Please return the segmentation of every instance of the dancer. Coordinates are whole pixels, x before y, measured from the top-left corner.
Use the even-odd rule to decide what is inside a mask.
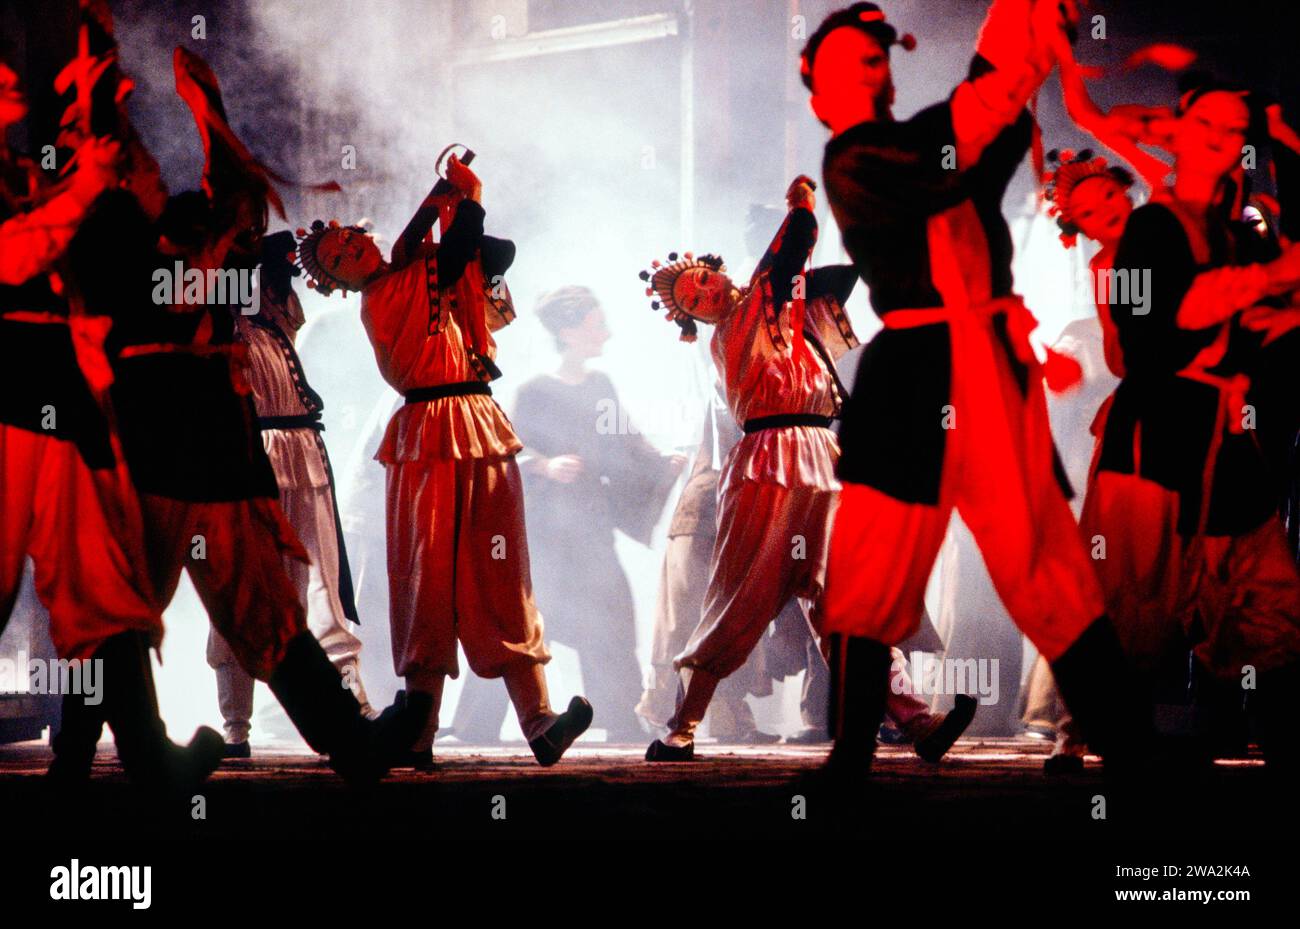
[[[892,118],[894,91],[889,54],[896,42],[912,49],[916,40],[898,34],[875,3],[857,3],[826,18],[804,48],[801,72],[815,114],[832,132],[823,168],[830,205],[884,328],[863,353],[840,435],[844,450],[838,472],[844,486],[829,553],[824,623],[831,640],[835,745],[825,772],[834,780],[852,780],[870,769],[892,646],[917,629],[928,575],[954,507],[972,531],[1008,613],[1052,664],[1062,693],[1088,738],[1113,767],[1126,767],[1146,751],[1151,730],[1148,715],[1125,683],[1130,676],[1069,507],[1048,425],[1040,369],[1027,340],[1035,321],[1012,290],[1010,237],[1000,209],[1007,184],[1030,144],[1031,126],[1025,104],[1053,67],[1052,42],[1078,18],[1073,1],[996,0],[983,27],[969,77],[944,101],[903,122]]]
[[[707,342],[698,343],[709,382],[701,435],[693,464],[670,519],[657,597],[651,651],[651,678],[636,711],[656,729],[662,729],[674,712],[680,677],[673,660],[683,651],[699,623],[710,580],[711,559],[717,536],[717,495],[723,463],[744,434],[728,410],[724,386],[718,378]],[[772,632],[738,670],[727,676],[713,696],[705,723],[711,736],[725,743],[764,744],[779,741],[779,736],[759,730],[746,696],[765,697],[773,692],[772,682],[806,670],[799,711],[805,726],[800,740],[825,741],[825,687],[828,675],[805,614],[796,598],[789,600],[772,625]],[[755,266],[768,251],[772,230],[780,225],[787,213],[786,207],[751,202],[745,218],[746,267]]]
[[[398,751],[423,725],[428,704],[419,700],[389,710],[377,721],[369,721],[305,624],[304,611],[282,559],[307,557],[277,504],[278,488],[257,431],[255,413],[239,367],[231,310],[212,293],[187,294],[180,303],[157,287],[157,271],[181,266],[202,272],[223,267],[248,272],[256,263],[270,186],[226,124],[216,78],[199,58],[178,48],[175,58],[178,91],[194,106],[207,152],[203,193],[186,193],[166,201],[157,166],[131,129],[119,97],[107,97],[116,136],[132,139],[133,166],[124,186],[99,196],[68,251],[81,311],[112,321],[105,348],[111,365],[111,414],[139,499],[149,580],[159,612],[172,600],[181,572],[187,570],[214,626],[250,675],[267,682],[306,741],[348,781],[364,785],[384,776]]]
[[[1123,374],[1117,331],[1110,317],[1110,305],[1123,283],[1113,273],[1114,255],[1132,207],[1122,188],[1132,183],[1130,174],[1084,152],[1077,156],[1064,152],[1059,168],[1048,176],[1048,190],[1067,246],[1079,232],[1103,244],[1092,264],[1098,314],[1105,328],[1108,365],[1118,374]],[[1273,310],[1263,305],[1242,315],[1242,330],[1234,338],[1234,354],[1243,361],[1251,386],[1246,399],[1256,413],[1255,434],[1278,482],[1285,513],[1293,446],[1300,421],[1296,404],[1296,360],[1300,335],[1290,314],[1277,311],[1284,301],[1272,298]],[[1171,167],[1135,147],[1140,142],[1175,152],[1180,118],[1174,108],[1119,106],[1103,117],[1089,99],[1067,44],[1058,48],[1066,100],[1072,115],[1102,143],[1131,161],[1154,190],[1163,192]],[[1240,688],[1213,677],[1202,663],[1192,662],[1199,734],[1209,734],[1208,750],[1235,755],[1244,743]],[[1238,164],[1221,183],[1224,214],[1238,244],[1237,261],[1270,261],[1280,253],[1272,224],[1257,237],[1238,222],[1238,203],[1246,203],[1250,182]],[[1283,199],[1287,197],[1286,168],[1293,163],[1300,140],[1282,119],[1280,108],[1271,105],[1257,121],[1261,136],[1265,126],[1273,144],[1273,158]],[[1047,763],[1049,770],[1075,770],[1082,746],[1068,713],[1061,726],[1063,736]],[[1188,687],[1185,649],[1172,644],[1166,654],[1171,686],[1181,693]],[[1206,77],[1191,73],[1180,82],[1186,92],[1195,89]],[[1148,669],[1158,661],[1148,654],[1142,658]],[[1107,404],[1098,419],[1098,433],[1105,421]]]
[[[393,416],[377,457],[386,467],[389,587],[394,663],[410,694],[424,694],[434,705],[425,729],[411,745],[410,765],[430,768],[444,680],[459,673],[455,645],[462,644],[472,671],[483,678],[503,677],[529,745],[541,765],[553,765],[592,721],[592,708],[576,695],[563,715],[551,711],[542,665],[549,659],[532,593],[520,476],[515,456],[523,446],[492,396],[488,382],[497,374],[491,331],[508,322],[489,297],[514,259],[514,243],[484,236],[480,180],[454,155],[446,168],[452,192],[431,191],[394,245],[391,264],[361,229],[316,221],[310,231],[300,229],[298,259],[318,291],[361,290],[363,319],[384,380],[406,396],[406,404]],[[424,243],[441,211],[446,216],[440,244]]]
[[[148,651],[161,640],[161,619],[141,570],[133,492],[94,390],[79,366],[83,357],[94,371],[98,347],[91,332],[72,324],[59,281],[65,251],[90,207],[103,192],[118,185],[119,144],[89,135],[77,146],[74,171],[59,191],[50,191],[33,163],[10,152],[5,138],[9,127],[25,118],[27,107],[12,69],[0,63],[0,631],[9,619],[27,555],[33,556],[35,589],[49,612],[51,638],[60,659],[100,662],[106,683],[101,704],[91,707],[82,695],[65,694],[61,728],[53,740],[55,748],[78,756],[75,764],[52,764],[49,777],[60,786],[77,785],[87,777],[103,722],[112,729],[122,767],[135,784],[182,791],[196,784],[215,768],[220,756],[217,733],[201,728],[187,750],[171,743],[158,712]]]
[[[1132,174],[1087,152],[1048,153],[1058,166],[1046,176],[1046,192],[1066,246],[1071,248],[1080,234],[1102,245],[1090,263],[1098,318],[1102,328],[1107,366],[1118,377],[1125,373],[1118,332],[1111,316],[1111,305],[1122,286],[1115,272],[1115,254],[1134,207],[1127,191],[1133,184]],[[1173,108],[1120,106],[1103,116],[1089,98],[1067,44],[1058,47],[1066,99],[1072,116],[1101,142],[1132,162],[1155,191],[1162,192],[1172,167],[1136,148],[1140,142],[1175,151],[1179,116]],[[1260,443],[1284,484],[1297,425],[1294,399],[1295,337],[1281,329],[1266,333],[1249,371],[1252,386],[1247,399],[1260,411],[1257,426]],[[1213,678],[1202,665],[1193,664],[1198,717],[1210,720],[1210,727],[1228,734],[1212,733],[1213,739],[1233,752],[1234,732],[1240,732],[1240,690]],[[1057,742],[1044,767],[1050,774],[1080,770],[1085,746],[1068,710],[1059,723]],[[1274,106],[1266,119],[1274,143],[1274,160],[1283,166],[1296,155],[1287,142],[1295,138]],[[1170,647],[1166,654],[1179,691],[1187,687],[1184,650]],[[1235,235],[1260,258],[1276,258],[1276,244]],[[1246,315],[1274,330],[1287,314],[1259,311]],[[1087,403],[1078,413],[1091,421],[1098,408],[1095,389],[1089,389]],[[1104,402],[1092,430],[1101,434],[1111,401]],[[1223,190],[1246,181],[1235,167]],[[1183,83],[1193,85],[1203,78],[1192,74]],[[1157,662],[1154,656],[1146,655],[1143,662],[1149,667]],[[1084,403],[1084,398],[1075,398],[1073,405]]]
[[[304,320],[301,304],[291,285],[300,270],[287,259],[294,248],[293,233],[286,231],[268,236],[262,241],[258,313],[234,315],[239,345],[247,347],[246,375],[256,408],[262,443],[276,476],[281,509],[310,558],[309,564],[289,556],[284,563],[306,613],[307,624],[369,718],[376,716],[367,698],[358,663],[362,643],[349,626],[358,620],[335,501],[333,473],[321,433],[322,399],[310,386],[295,347],[295,337]],[[242,668],[217,630],[211,629],[206,657],[217,674],[218,699],[224,722],[228,758],[248,758],[251,754],[248,740],[253,704],[254,680]]]
[[[609,335],[602,307],[589,288],[569,285],[542,296],[535,310],[543,325],[552,335],[562,358],[559,371],[527,381],[517,393],[513,420],[525,449],[522,467],[535,598],[546,620],[547,640],[566,644],[577,651],[587,692],[601,712],[594,724],[605,730],[607,742],[637,742],[644,736],[634,712],[642,679],[637,658],[635,612],[631,589],[615,548],[615,529],[646,546],[685,458],[660,454],[627,419],[611,379],[587,368],[588,362],[601,354]],[[461,691],[452,727],[460,741],[496,741],[505,709],[504,694],[472,676]]]
[[[1294,770],[1298,758],[1294,708],[1300,698],[1300,581],[1277,517],[1277,499],[1267,460],[1249,424],[1250,371],[1256,359],[1248,337],[1251,329],[1294,326],[1293,316],[1263,304],[1300,288],[1300,248],[1290,244],[1271,262],[1251,262],[1231,231],[1232,176],[1238,169],[1252,116],[1244,90],[1213,80],[1188,89],[1180,99],[1174,139],[1175,184],[1132,215],[1116,253],[1116,268],[1149,269],[1152,292],[1142,301],[1119,297],[1113,314],[1122,347],[1125,374],[1108,412],[1082,519],[1084,534],[1105,541],[1106,557],[1096,562],[1109,607],[1129,652],[1146,668],[1171,649],[1189,644],[1199,665],[1224,681],[1259,675],[1251,701],[1258,720],[1261,744],[1269,765]]]
[[[695,732],[720,681],[739,668],[787,601],[796,594],[816,604],[821,596],[827,544],[839,486],[833,474],[839,450],[830,425],[840,411],[841,397],[833,360],[858,344],[842,306],[854,284],[851,268],[833,267],[802,274],[817,238],[813,182],[800,175],[787,190],[788,215],[744,291],[737,291],[717,256],[669,255],[669,263],[643,273],[654,308],[665,307],[688,341],[696,336],[695,320],[716,325],[711,351],[725,385],[728,406],[746,434],[728,455],[720,482],[717,537],[703,615],[684,652],[673,662],[683,677],[677,706],[664,739],[651,742],[645,757],[651,763],[693,760]],[[962,712],[951,713],[948,733],[954,740],[970,721],[971,706],[964,703]]]

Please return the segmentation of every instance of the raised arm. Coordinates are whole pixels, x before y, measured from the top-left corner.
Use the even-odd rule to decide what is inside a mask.
[[[953,131],[956,138],[958,165],[964,169],[977,162],[984,149],[1005,129],[1019,119],[1027,103],[1049,74],[1054,62],[1057,37],[1073,30],[1078,20],[1077,0],[995,0],[982,27],[975,58],[968,78],[952,94]]]
[[[802,271],[816,243],[818,226],[814,213],[815,199],[812,181],[802,174],[793,181],[787,192],[788,215],[755,270],[755,278],[765,272],[769,273],[775,304],[779,307],[791,299],[795,279]]]
[[[1268,263],[1212,269],[1198,274],[1179,305],[1176,321],[1181,328],[1199,329],[1218,324],[1239,311],[1250,307],[1264,299],[1288,294],[1300,287],[1300,244],[1289,244],[1280,257]]]
[[[11,285],[21,284],[48,270],[64,252],[91,205],[102,191],[113,185],[117,180],[116,163],[121,148],[114,142],[92,138],[78,149],[78,167],[66,189],[34,209],[11,218],[0,225],[0,283]]]
[[[440,214],[440,205],[443,198],[432,191],[422,202],[394,244],[391,253],[391,263],[396,268],[409,264],[426,235],[431,231]]]
[[[1133,105],[1118,106],[1105,113],[1091,99],[1071,46],[1062,35],[1057,42],[1057,55],[1065,105],[1071,119],[1110,151],[1130,165],[1153,191],[1162,187],[1172,167],[1140,148],[1138,143],[1168,147],[1170,140],[1170,130],[1175,117],[1170,108]]]
[[[393,246],[391,258],[394,267],[403,267],[414,258],[420,245],[444,211],[450,211],[462,197],[478,203],[481,199],[481,183],[475,174],[454,154],[447,161],[447,178],[439,180],[422,202]]]

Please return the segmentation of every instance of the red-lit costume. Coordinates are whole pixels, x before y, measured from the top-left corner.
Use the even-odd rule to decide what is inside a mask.
[[[766,629],[790,599],[798,595],[816,604],[821,596],[830,526],[839,488],[834,472],[839,447],[830,428],[842,402],[833,369],[834,359],[858,343],[842,307],[855,282],[850,267],[822,268],[800,277],[816,241],[817,223],[809,208],[793,208],[739,299],[717,323],[710,345],[731,413],[745,433],[727,455],[719,478],[717,532],[702,618],[674,663],[686,684],[662,744],[679,751],[692,746],[696,729],[719,682],[742,666]]]
[[[254,408],[241,372],[230,308],[212,301],[206,289],[178,307],[166,287],[159,292],[157,270],[174,271],[178,261],[197,272],[226,265],[249,274],[256,264],[269,185],[226,124],[217,79],[198,57],[178,48],[175,57],[177,89],[193,105],[208,156],[203,192],[172,197],[157,222],[142,205],[162,193],[155,166],[129,125],[115,81],[94,102],[88,122],[123,140],[129,154],[128,183],[99,195],[69,243],[66,257],[80,323],[103,333],[104,362],[90,371],[104,395],[113,434],[131,477],[142,525],[123,535],[138,551],[154,613],[160,614],[174,594],[181,571],[187,569],[213,623],[247,673],[267,682],[307,742],[343,776],[356,783],[371,783],[389,770],[397,746],[405,746],[423,724],[428,703],[418,698],[370,723],[304,624],[304,610],[284,568],[284,557],[307,558],[278,506],[276,482],[260,440]],[[122,734],[115,719],[148,717],[135,727],[151,756],[172,770],[145,654],[119,635],[104,646],[117,645],[122,663],[136,661],[143,684],[124,694],[125,704],[106,715],[122,748]],[[103,719],[91,710],[78,711],[70,732],[67,702],[57,761],[74,778],[87,772]],[[180,776],[206,775],[221,738],[207,729]],[[94,7],[92,47],[114,53],[106,7]],[[124,508],[132,501],[125,493],[116,503]]]
[[[1228,224],[1215,215],[1202,215],[1166,191],[1131,216],[1115,258],[1117,267],[1150,269],[1152,290],[1146,306],[1117,302],[1113,314],[1122,347],[1125,375],[1108,410],[1082,520],[1084,534],[1105,544],[1105,558],[1096,562],[1109,607],[1127,650],[1145,667],[1173,649],[1190,647],[1203,667],[1224,678],[1240,678],[1249,666],[1260,675],[1258,706],[1266,754],[1289,751],[1294,725],[1281,701],[1294,698],[1300,646],[1300,579],[1277,516],[1278,496],[1265,454],[1249,420],[1248,396],[1257,344],[1234,317],[1201,329],[1182,328],[1176,318],[1201,306],[1247,308],[1267,294],[1268,278],[1258,264],[1249,264]]]
[[[162,637],[161,615],[144,570],[138,505],[120,452],[115,446],[102,405],[107,380],[100,328],[69,316],[67,303],[55,291],[55,262],[65,271],[64,255],[98,190],[75,176],[67,190],[41,203],[37,174],[27,164],[11,161],[0,146],[0,630],[8,621],[27,554],[33,556],[36,591],[49,612],[50,636],[61,659],[96,661],[112,684],[96,703],[77,693],[64,693],[62,721],[52,740],[56,755],[47,775],[57,784],[79,784],[87,778],[103,723],[110,724],[123,768],[133,783],[185,790],[205,778],[220,759],[219,735],[203,728],[187,750],[170,742],[158,711],[147,650]]]
[[[440,243],[420,246],[410,261],[381,275],[363,289],[362,318],[384,379],[407,399],[391,420],[377,456],[387,471],[388,572],[394,664],[410,690],[434,695],[435,709],[429,726],[413,748],[422,753],[432,744],[444,678],[458,675],[456,647],[459,640],[473,672],[484,678],[504,677],[525,735],[532,742],[554,723],[540,666],[550,659],[532,592],[520,473],[514,457],[523,446],[489,390],[495,352],[483,295],[459,286],[481,249],[481,273],[487,281],[505,272],[515,257],[513,243],[483,236],[483,207],[462,199]]]
[[[125,630],[144,631],[155,643],[162,638],[161,620],[140,567],[138,515],[128,475],[113,449],[106,420],[81,370],[65,300],[51,289],[51,275],[89,206],[90,193],[75,187],[36,206],[26,206],[37,191],[29,165],[0,158],[0,470],[0,629],[8,619],[27,555],[34,557],[37,593],[50,612],[52,639],[61,658],[88,659],[107,638]],[[91,360],[98,349],[88,332],[80,350]]]
[[[831,768],[850,772],[869,764],[889,648],[918,629],[927,580],[954,507],[976,538],[993,582],[1011,617],[1054,666],[1062,693],[1098,747],[1113,733],[1126,748],[1144,741],[1143,714],[1103,689],[1097,674],[1125,671],[1124,661],[1104,613],[1101,593],[1066,499],[1069,492],[1049,431],[1041,371],[1027,339],[1036,322],[1013,291],[1010,236],[1000,208],[1008,183],[1031,143],[1031,123],[1015,56],[1002,51],[1014,69],[1004,73],[979,54],[951,98],[902,121],[866,121],[835,135],[825,149],[824,176],[831,209],[885,328],[864,350],[843,420],[838,475],[844,485],[830,547],[824,608],[824,630],[831,635],[832,714],[838,740]]]
[[[727,454],[719,479],[716,538],[701,620],[673,663],[684,683],[665,738],[652,743],[646,755],[648,761],[677,761],[693,757],[694,735],[720,682],[743,665],[764,633],[793,597],[807,602],[809,621],[819,634],[827,547],[840,488],[834,472],[840,449],[830,426],[841,410],[842,394],[834,360],[859,344],[843,307],[856,282],[852,266],[829,266],[802,273],[816,242],[817,222],[810,208],[793,207],[737,302],[716,322],[710,347],[730,411],[745,433]],[[900,653],[890,671],[889,713],[911,741],[921,741],[945,722],[915,696]],[[951,724],[958,733],[970,719],[955,714]]]
[[[985,555],[986,565],[1010,613],[1049,661],[1059,657],[1102,611],[1101,600],[1071,515],[1051,439],[1038,367],[1026,341],[1033,319],[1012,291],[1010,238],[999,207],[1007,184],[1029,146],[1029,114],[1022,114],[964,170],[945,170],[939,161],[910,154],[956,145],[951,102],[929,108],[906,122],[866,123],[830,141],[825,164],[827,191],[847,248],[857,261],[885,329],[865,349],[840,436],[844,451],[838,472],[846,484],[831,551],[826,607],[826,631],[897,642],[918,627],[925,584],[953,508],[958,507]]]
[[[177,300],[181,282],[158,290],[155,271],[173,272],[177,263],[198,272],[224,267],[251,273],[257,261],[255,219],[265,208],[270,185],[238,164],[242,146],[229,132],[216,78],[199,57],[178,48],[174,57],[177,91],[193,109],[205,147],[204,190],[173,197],[156,222],[133,193],[119,189],[100,196],[68,250],[82,312],[112,322],[105,346],[111,368],[110,396],[114,423],[141,505],[147,568],[159,610],[171,602],[182,571],[187,569],[213,623],[251,676],[266,681],[284,658],[289,642],[305,629],[303,610],[283,568],[283,556],[307,557],[278,508],[275,477],[262,446],[229,306],[214,304],[206,286]],[[130,139],[134,133],[116,101],[106,101],[102,109],[115,134]],[[237,201],[248,205],[248,220],[234,219]],[[230,243],[237,229],[242,243],[239,258]]]

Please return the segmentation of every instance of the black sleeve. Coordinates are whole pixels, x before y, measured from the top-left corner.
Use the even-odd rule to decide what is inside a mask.
[[[789,300],[792,292],[794,279],[802,270],[809,257],[816,242],[818,227],[814,214],[808,209],[801,207],[789,213],[756,270],[755,277],[765,271],[769,272],[775,303],[779,307]]]
[[[445,290],[458,282],[466,267],[482,244],[485,213],[482,205],[467,199],[461,201],[457,206],[455,217],[440,241],[437,252],[438,272],[438,287]]]
[[[892,218],[935,215],[956,205],[969,196],[961,182],[963,172],[953,169],[956,141],[952,125],[951,104],[947,101],[931,106],[902,123],[866,123],[831,141],[823,177],[846,213],[873,225],[887,225]]]
[[[481,257],[484,276],[489,282],[496,276],[505,274],[513,264],[516,254],[516,245],[510,240],[483,235],[481,245]]]
[[[822,266],[811,271],[808,276],[807,289],[807,300],[813,300],[823,296],[833,296],[843,306],[848,300],[858,280],[857,269],[851,265],[842,265]]]
[[[830,142],[822,170],[828,199],[846,248],[860,266],[860,274],[873,290],[873,300],[879,309],[904,295],[907,301],[924,300],[939,301],[917,256],[926,254],[926,219],[962,203],[969,195],[962,173],[955,169],[956,146],[950,103],[944,102],[926,109],[903,124],[866,123],[839,136]]]
[[[1006,190],[1028,151],[1032,138],[1032,119],[1026,109],[1016,121],[1006,128],[986,147],[977,164],[966,171],[966,185],[972,197],[978,200],[984,198],[1000,206]]]

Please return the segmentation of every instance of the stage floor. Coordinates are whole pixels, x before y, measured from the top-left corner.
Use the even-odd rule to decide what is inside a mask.
[[[80,825],[130,829],[138,837],[213,838],[336,838],[342,833],[375,838],[419,837],[428,829],[469,838],[565,838],[798,837],[860,834],[863,816],[876,829],[900,830],[916,839],[932,829],[972,829],[985,836],[1033,835],[1044,829],[1083,840],[1115,838],[1118,834],[1205,837],[1210,834],[1230,835],[1248,821],[1254,830],[1283,832],[1295,826],[1290,791],[1276,791],[1259,758],[1220,763],[1175,785],[1119,786],[1108,782],[1094,757],[1079,777],[1047,778],[1040,768],[1051,746],[1031,739],[962,740],[939,766],[923,762],[904,747],[881,746],[874,776],[859,797],[832,796],[805,778],[823,762],[825,747],[700,745],[696,763],[650,765],[641,760],[645,747],[579,743],[558,766],[542,770],[521,743],[488,749],[438,743],[436,770],[428,775],[399,770],[372,790],[350,790],[312,753],[287,747],[254,748],[254,759],[225,764],[195,796],[147,802],[124,779],[111,744],[101,744],[92,784],[75,804],[48,790],[41,776],[51,756],[43,742],[0,747],[0,797],[9,827],[47,824],[52,816],[74,815]]]

